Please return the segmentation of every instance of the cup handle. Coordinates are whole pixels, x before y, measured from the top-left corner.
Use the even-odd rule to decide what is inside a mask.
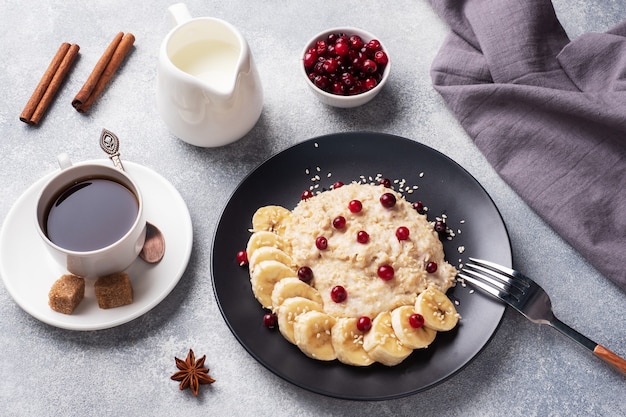
[[[61,170],[68,168],[72,166],[72,163],[67,153],[62,153],[57,156],[57,160]]]
[[[170,21],[170,24],[174,27],[179,25],[187,21],[193,19],[185,3],[178,3],[173,5],[168,8],[168,12]]]

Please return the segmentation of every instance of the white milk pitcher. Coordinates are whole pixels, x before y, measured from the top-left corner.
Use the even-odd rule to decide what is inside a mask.
[[[185,4],[179,3],[169,7],[168,12],[174,27],[165,38],[160,47],[158,68],[157,107],[161,117],[174,135],[190,144],[203,147],[216,147],[231,143],[241,138],[253,128],[262,113],[263,94],[259,76],[247,42],[236,28],[223,20],[207,17],[192,18]]]

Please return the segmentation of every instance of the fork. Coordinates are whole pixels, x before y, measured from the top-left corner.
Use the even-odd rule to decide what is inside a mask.
[[[545,290],[532,280],[518,271],[508,268],[492,262],[474,258],[469,258],[470,262],[466,263],[458,274],[459,277],[491,295],[507,303],[534,323],[545,324],[549,325],[577,342],[594,353],[599,358],[626,374],[626,360],[603,346],[593,341],[567,325],[555,317],[552,308],[551,301]]]

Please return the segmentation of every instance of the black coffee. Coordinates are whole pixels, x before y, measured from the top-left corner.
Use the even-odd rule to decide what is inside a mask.
[[[61,247],[69,250],[85,252],[103,248],[117,241],[128,232],[136,220],[138,212],[138,202],[136,196],[125,186],[113,180],[102,178],[96,178],[78,182],[62,192],[49,209],[46,220],[46,234],[51,241]]]

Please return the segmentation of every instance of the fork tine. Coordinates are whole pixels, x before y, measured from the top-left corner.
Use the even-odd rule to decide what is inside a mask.
[[[461,272],[458,273],[457,276],[469,282],[484,291],[509,304],[516,303],[519,299],[519,294],[513,295],[510,293],[506,285],[476,271],[470,270],[464,267]]]
[[[492,295],[504,301],[503,295],[507,293],[502,292],[496,288],[477,278],[472,277],[465,272],[458,272],[457,276],[469,282]]]
[[[501,289],[506,292],[514,293],[518,296],[524,293],[524,291],[529,287],[523,282],[519,282],[513,277],[507,276],[500,272],[469,262],[464,266],[476,274],[480,278],[488,281],[493,285]]]
[[[526,287],[530,287],[534,282],[529,278],[518,271],[495,263],[486,260],[470,257],[470,261],[477,265],[479,265],[490,269],[491,270],[499,273],[506,277],[506,281],[513,285],[516,282],[520,282]]]

